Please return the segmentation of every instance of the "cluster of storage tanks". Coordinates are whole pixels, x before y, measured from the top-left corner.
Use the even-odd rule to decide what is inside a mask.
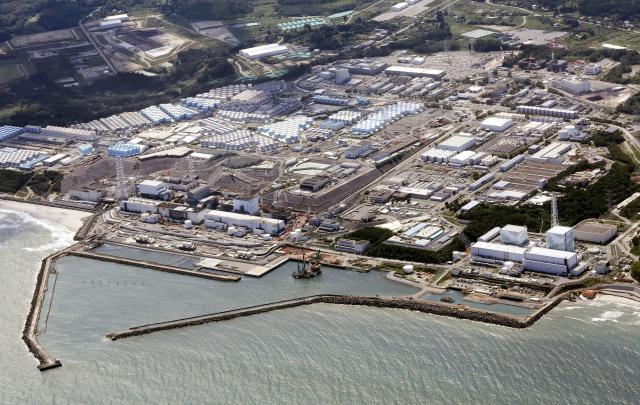
[[[143,152],[147,146],[123,142],[119,142],[108,147],[107,151],[108,155],[118,157],[128,157],[137,155]]]
[[[218,110],[217,117],[221,118],[234,123],[239,123],[256,122],[261,123],[269,121],[269,116],[262,114],[253,113],[241,111],[227,110]]]
[[[203,119],[198,122],[200,129],[201,134],[206,135],[216,135],[232,133],[236,130],[236,127],[223,120],[214,117],[210,118]]]
[[[20,127],[10,126],[0,126],[0,141],[3,141],[16,136],[24,132],[24,129]]]
[[[424,104],[420,103],[405,101],[400,101],[394,104],[390,105],[370,114],[364,119],[355,124],[351,129],[351,133],[368,136],[384,128],[395,121],[408,115],[413,115],[418,113],[424,111]]]
[[[47,156],[35,151],[15,148],[6,147],[1,149],[0,150],[0,168],[19,167],[24,164],[34,159],[41,157],[43,157],[43,161]]]
[[[536,106],[517,106],[516,111],[519,113],[530,115],[537,115],[553,117],[559,118],[574,119],[579,117],[578,112],[573,110],[565,110],[561,109],[547,108]]]
[[[228,150],[239,151],[251,148],[256,147],[262,152],[277,151],[277,146],[274,140],[247,130],[243,130],[230,133],[213,135],[201,142],[201,146]]]
[[[297,116],[278,122],[262,126],[257,129],[259,133],[276,140],[287,143],[291,143],[298,142],[300,138],[300,133],[301,131],[309,128],[313,122],[312,118],[304,116]]]
[[[190,97],[181,99],[181,104],[186,107],[195,109],[201,112],[206,113],[212,112],[214,110],[220,105],[220,101],[216,99],[203,98],[195,97]]]

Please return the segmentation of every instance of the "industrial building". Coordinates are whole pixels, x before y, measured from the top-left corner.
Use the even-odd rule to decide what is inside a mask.
[[[259,196],[251,197],[244,197],[240,196],[233,199],[233,210],[236,212],[252,215],[259,213],[260,209],[260,200]]]
[[[289,48],[287,46],[278,44],[277,43],[273,43],[254,47],[242,49],[239,52],[240,55],[248,59],[255,60],[272,56],[284,54],[289,52]]]
[[[578,257],[576,253],[539,247],[532,247],[524,253],[524,258],[523,263],[526,270],[564,276],[568,275],[578,264]]]
[[[438,145],[438,149],[460,152],[470,149],[475,146],[477,140],[473,137],[461,135],[455,135],[448,138],[439,144]]]
[[[354,146],[344,151],[344,157],[348,159],[356,159],[373,150],[373,147],[371,143],[365,143],[360,145]]]
[[[521,246],[525,245],[528,241],[528,232],[526,226],[506,225],[500,229],[500,239],[502,244],[508,245]]]
[[[370,242],[366,240],[354,240],[343,238],[336,242],[335,248],[337,251],[341,251],[356,254],[363,254],[369,246]]]
[[[384,70],[385,74],[390,76],[395,75],[400,75],[414,77],[427,77],[435,79],[439,79],[443,78],[446,74],[445,70],[433,69],[429,69],[416,67],[406,66],[390,66]]]
[[[500,261],[510,261],[522,263],[524,260],[524,256],[526,248],[510,245],[504,245],[496,243],[482,242],[476,242],[471,246],[472,250],[472,257],[482,259],[486,259]]]
[[[173,193],[164,182],[155,180],[144,180],[137,184],[137,191],[139,196],[144,198],[164,200],[168,200],[172,197]]]
[[[487,130],[495,132],[502,132],[512,127],[514,122],[510,119],[495,117],[489,117],[480,124],[481,128]]]
[[[574,233],[573,228],[569,227],[561,226],[554,226],[547,231],[545,235],[546,247],[550,249],[572,252],[574,251]]]
[[[538,115],[552,117],[560,118],[575,119],[579,117],[579,113],[574,110],[568,110],[549,108],[542,107],[536,106],[525,106],[521,105],[516,107],[516,112],[527,115]]]
[[[576,240],[605,245],[615,237],[618,229],[615,226],[603,224],[595,222],[584,222],[574,227],[574,236]]]
[[[323,176],[314,176],[304,179],[300,183],[300,189],[304,191],[315,192],[320,190],[330,183],[330,178]]]
[[[232,226],[246,228],[253,230],[259,229],[273,236],[280,234],[285,228],[285,222],[282,220],[254,216],[225,211],[211,210],[204,215],[204,225],[209,228],[222,229],[226,229]]]

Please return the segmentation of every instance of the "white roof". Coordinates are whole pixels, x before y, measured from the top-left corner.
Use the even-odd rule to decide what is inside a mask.
[[[483,126],[487,126],[498,127],[509,126],[513,124],[513,121],[510,119],[495,117],[490,117],[486,119],[480,124]]]
[[[288,47],[277,43],[268,44],[249,48],[242,49],[241,52],[250,56],[258,56],[266,53],[277,52],[288,52]]]
[[[506,225],[500,230],[504,230],[506,232],[526,232],[527,230],[528,229],[524,226],[521,226],[509,224],[507,225]]]
[[[155,180],[144,180],[139,183],[139,184],[152,187],[159,187],[164,185],[165,184],[161,181]]]
[[[475,138],[461,135],[454,135],[440,143],[439,143],[438,147],[446,146],[453,147],[458,147],[466,145],[469,142],[475,141]]]
[[[559,250],[551,249],[540,247],[531,247],[527,253],[534,255],[550,257],[561,259],[569,259],[577,255],[575,252],[571,252]]]
[[[523,255],[527,249],[526,248],[512,245],[506,245],[495,243],[486,242],[478,241],[473,244],[472,246],[477,248],[497,251],[508,252]]]
[[[434,69],[429,69],[416,67],[406,66],[391,66],[387,68],[386,67],[385,72],[401,73],[416,74],[421,74],[427,76],[443,76],[446,72],[442,70]]]
[[[573,229],[574,228],[563,226],[554,226],[547,231],[547,233],[560,234],[565,234],[572,231]]]

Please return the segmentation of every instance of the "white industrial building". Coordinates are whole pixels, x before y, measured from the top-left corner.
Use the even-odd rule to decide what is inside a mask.
[[[476,138],[462,135],[455,135],[451,137],[438,144],[438,149],[450,150],[452,151],[461,152],[470,149],[475,146],[476,142]]]
[[[137,213],[159,213],[159,207],[162,202],[158,200],[154,200],[145,198],[131,197],[126,200],[121,201],[120,206],[121,210],[126,212]]]
[[[526,250],[526,248],[510,245],[504,245],[496,243],[482,242],[477,242],[472,245],[472,255],[474,258],[487,259],[499,261],[511,261],[520,263],[524,261],[524,257]]]
[[[591,82],[574,78],[567,79],[563,78],[556,81],[555,83],[557,87],[570,93],[575,95],[579,95],[587,93],[591,91]]]
[[[541,162],[562,163],[566,158],[566,154],[572,149],[572,145],[569,143],[556,142],[552,142],[531,156],[530,160]]]
[[[167,184],[161,181],[153,180],[144,180],[137,184],[137,190],[139,195],[150,198],[161,199],[165,200],[169,198],[172,193],[168,188]]]
[[[249,59],[254,60],[282,54],[290,52],[288,46],[277,44],[278,43],[273,43],[254,47],[242,49],[239,52],[240,55]]]
[[[236,197],[233,201],[233,210],[237,212],[253,215],[257,214],[260,210],[260,200],[258,195],[252,198],[248,197]]]
[[[528,239],[528,232],[526,226],[508,225],[502,227],[500,231],[500,239],[502,244],[509,245],[522,246],[527,243]]]
[[[550,249],[572,252],[574,251],[574,233],[573,228],[564,226],[554,226],[547,231],[545,235],[546,247]]]
[[[495,117],[489,117],[480,124],[481,128],[487,130],[495,132],[502,132],[512,127],[513,123],[512,119],[503,118]]]
[[[533,247],[525,252],[523,263],[526,270],[558,275],[566,275],[578,265],[578,257],[576,253],[539,247]]]
[[[390,7],[390,10],[394,12],[400,11],[403,10],[409,6],[410,5],[406,2],[399,2],[401,3],[397,3]]]
[[[574,274],[573,270],[577,268],[578,264],[578,257],[576,253],[556,250],[539,247],[526,248],[517,246],[494,243],[483,242],[479,241],[472,245],[472,257],[476,260],[482,261],[485,260],[503,262],[509,261],[523,263],[525,269],[531,271],[565,276],[570,273]]]
[[[231,212],[212,210],[205,214],[204,219],[204,225],[209,228],[221,229],[225,229],[230,226],[241,227],[251,229],[251,230],[260,229],[273,236],[278,235],[281,231],[285,229],[285,221],[276,219],[259,217]]]
[[[399,75],[415,77],[428,77],[436,79],[440,79],[444,77],[447,73],[443,70],[422,68],[409,66],[399,66],[395,65],[387,68],[383,71],[388,75]]]

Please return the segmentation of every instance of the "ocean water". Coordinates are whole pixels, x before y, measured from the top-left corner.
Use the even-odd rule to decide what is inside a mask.
[[[319,304],[110,342],[103,337],[109,331],[148,322],[215,311],[242,302],[250,305],[272,297],[326,289],[330,286],[287,284],[291,278],[284,274],[229,287],[220,283],[70,257],[58,264],[59,275],[45,308],[50,315],[41,319],[42,341],[50,353],[62,360],[63,367],[42,374],[20,338],[41,257],[72,241],[70,237],[53,226],[19,214],[0,211],[0,251],[5,265],[0,267],[3,292],[0,296],[0,348],[4,362],[0,372],[0,404],[120,404],[177,403],[254,404],[391,404],[489,403],[500,404],[566,403],[583,404],[640,404],[640,307],[602,302],[563,303],[531,328],[519,330],[399,310]],[[396,295],[412,292],[370,273],[366,275],[337,271],[321,275],[341,289]]]

